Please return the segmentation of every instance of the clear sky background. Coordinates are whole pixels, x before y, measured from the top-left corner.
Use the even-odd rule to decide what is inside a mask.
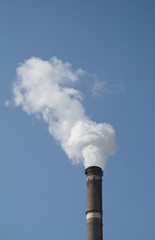
[[[4,106],[6,100],[12,98],[12,85],[16,78],[16,69],[20,63],[32,56],[38,57],[48,61],[52,56],[56,56],[65,62],[70,62],[74,69],[81,68],[93,75],[101,83],[107,83],[94,94],[92,90],[92,83],[85,79],[79,87],[86,97],[83,102],[87,115],[96,123],[105,122],[112,124],[116,131],[116,143],[118,147],[116,154],[110,158],[107,164],[103,179],[104,240],[147,240],[155,240],[155,179],[154,175],[155,169],[155,126],[155,76],[154,72],[155,52],[155,0],[117,0],[78,0],[50,0],[13,1],[1,0],[0,5],[0,152],[0,240],[39,240],[86,239],[86,221],[85,217],[86,205],[86,182],[83,165],[72,166],[61,148],[48,133],[47,126],[43,121],[39,121],[23,112],[20,107]]]

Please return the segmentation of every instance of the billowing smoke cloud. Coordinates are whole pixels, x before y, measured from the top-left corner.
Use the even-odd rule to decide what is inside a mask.
[[[104,123],[97,124],[89,119],[86,115],[83,107],[81,103],[82,97],[81,93],[77,90],[71,87],[75,82],[79,81],[81,77],[85,75],[85,73],[81,68],[76,71],[73,71],[69,63],[64,63],[60,60],[54,57],[49,61],[44,61],[38,58],[31,57],[17,68],[17,79],[13,87],[13,91],[14,101],[16,106],[21,106],[24,111],[28,114],[40,115],[48,125],[50,134],[58,141],[60,142],[61,146],[73,164],[77,164],[83,162],[85,167],[94,166],[99,166],[104,170],[107,159],[109,155],[113,155],[115,151],[115,132],[113,128],[110,124]]]

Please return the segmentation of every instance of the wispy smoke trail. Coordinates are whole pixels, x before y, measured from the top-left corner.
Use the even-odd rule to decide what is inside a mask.
[[[81,68],[76,71],[73,71],[69,63],[64,63],[60,60],[54,57],[49,61],[44,61],[38,58],[31,57],[17,68],[17,79],[13,87],[13,91],[14,101],[16,106],[21,106],[23,110],[29,114],[33,114],[41,116],[48,124],[50,134],[53,135],[56,140],[60,142],[61,146],[73,164],[83,162],[86,168],[90,166],[100,166],[103,170],[109,155],[113,155],[115,151],[115,132],[113,128],[110,124],[104,123],[97,124],[89,119],[86,115],[83,107],[81,103],[82,97],[79,91],[71,87],[72,83],[79,81],[80,77],[85,75],[85,73]]]

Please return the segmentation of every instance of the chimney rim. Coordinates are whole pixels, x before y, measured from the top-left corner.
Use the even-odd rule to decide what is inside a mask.
[[[102,168],[101,168],[97,166],[91,166],[85,169],[85,173],[86,175],[91,172],[97,174],[101,175],[102,176],[103,176],[103,172]]]

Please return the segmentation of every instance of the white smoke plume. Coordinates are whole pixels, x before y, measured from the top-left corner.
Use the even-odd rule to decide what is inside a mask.
[[[24,111],[28,114],[40,115],[48,125],[49,132],[58,142],[59,140],[61,146],[73,164],[77,164],[83,161],[85,168],[92,166],[98,166],[104,169],[109,155],[113,155],[116,149],[115,142],[115,132],[111,124],[103,123],[98,124],[92,121],[86,116],[85,111],[81,103],[82,97],[81,93],[70,86],[74,83],[80,80],[80,77],[85,75],[85,73],[81,68],[76,71],[73,71],[70,63],[65,63],[53,56],[50,61],[44,61],[39,58],[32,57],[26,61],[17,68],[17,79],[13,87],[13,92],[14,102],[16,106],[21,106]]]

